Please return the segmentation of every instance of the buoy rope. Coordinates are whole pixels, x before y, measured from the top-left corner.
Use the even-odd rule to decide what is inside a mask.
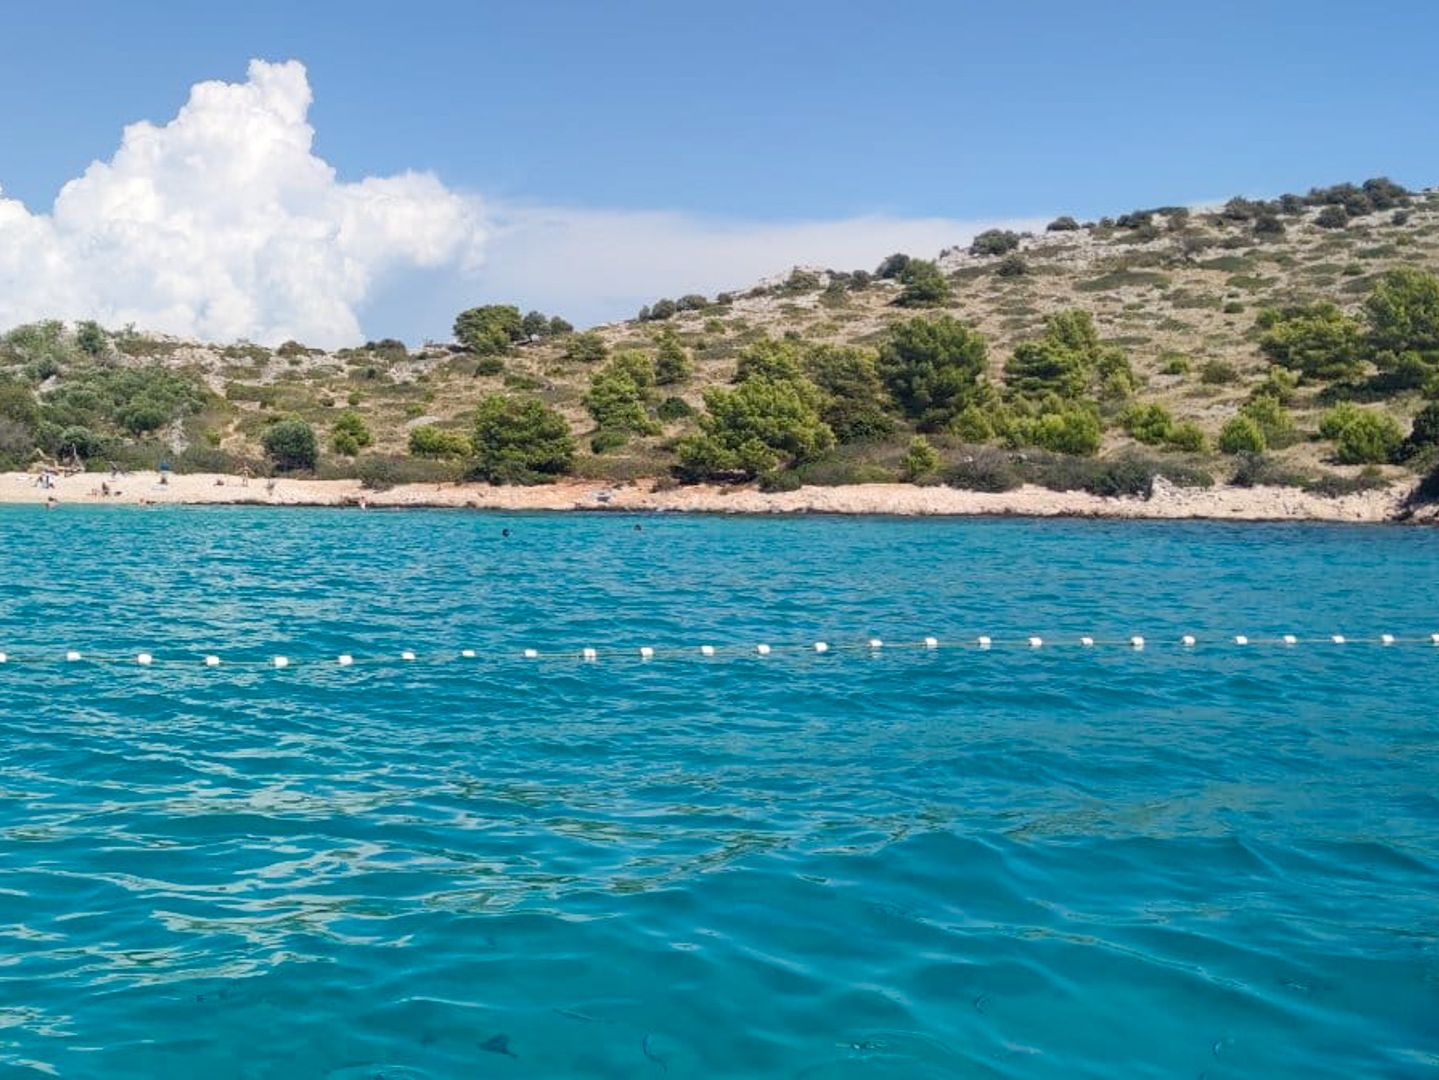
[[[299,665],[348,667],[405,664],[431,665],[494,660],[597,662],[603,660],[629,659],[643,662],[674,658],[766,657],[807,654],[818,657],[839,653],[867,653],[873,655],[897,651],[933,652],[946,650],[989,651],[1022,649],[1026,651],[1121,648],[1136,652],[1156,648],[1187,653],[1214,646],[1237,648],[1367,645],[1386,647],[1421,645],[1439,647],[1439,633],[1410,637],[1385,634],[1354,637],[1336,634],[1308,638],[1290,634],[1273,637],[1228,636],[1204,638],[1191,634],[1157,639],[1136,635],[1119,638],[1099,638],[1087,635],[1051,638],[1034,635],[1022,637],[992,637],[985,635],[962,639],[925,638],[918,640],[887,641],[877,638],[832,643],[820,640],[805,643],[699,644],[684,646],[612,646],[559,649],[532,648],[482,651],[470,648],[421,653],[409,650],[380,654],[229,656],[214,654],[163,655],[146,651],[130,653],[91,653],[76,649],[64,650],[24,649],[15,653],[0,652],[0,671],[13,666],[118,665],[142,666],[201,666],[213,668],[284,669]]]

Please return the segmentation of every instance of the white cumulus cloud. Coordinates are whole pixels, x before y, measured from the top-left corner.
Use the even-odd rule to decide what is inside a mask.
[[[63,186],[49,214],[36,213],[0,193],[0,327],[42,317],[94,318],[111,327],[133,322],[141,327],[220,341],[246,338],[271,344],[290,338],[330,346],[353,343],[363,337],[357,312],[387,275],[410,268],[473,269],[480,261],[485,230],[478,202],[448,189],[430,174],[414,173],[342,183],[331,166],[312,152],[314,131],[306,119],[312,96],[304,67],[299,62],[273,63],[254,60],[244,83],[197,83],[179,114],[161,127],[144,121],[128,126],[114,155]]]
[[[290,338],[330,348],[388,335],[412,341],[447,337],[456,311],[479,303],[508,302],[561,314],[581,325],[621,318],[659,297],[743,288],[798,264],[868,269],[893,250],[929,256],[989,225],[1030,226],[1032,222],[985,222],[876,214],[826,220],[778,222],[704,218],[688,213],[494,203],[449,188],[432,174],[412,172],[345,183],[313,149],[314,131],[306,119],[313,95],[302,63],[253,60],[244,83],[199,82],[175,117],[162,125],[142,121],[127,126],[115,154],[64,185],[47,214],[0,194],[0,329],[41,318],[87,319],[221,342],[244,338],[272,346]]]

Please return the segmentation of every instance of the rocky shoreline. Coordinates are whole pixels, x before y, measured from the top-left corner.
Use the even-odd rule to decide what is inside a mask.
[[[1435,522],[1433,507],[1410,513],[1406,500],[1412,488],[1404,485],[1330,498],[1292,488],[1215,486],[1210,488],[1180,488],[1159,479],[1150,498],[1106,497],[1078,491],[1059,492],[1028,485],[1001,493],[972,492],[939,486],[875,484],[801,488],[790,492],[764,493],[752,487],[673,486],[647,481],[617,484],[571,480],[531,487],[495,487],[478,483],[401,485],[382,491],[365,490],[358,480],[252,479],[212,474],[167,475],[139,472],[114,478],[94,473],[55,477],[53,488],[42,488],[33,474],[11,473],[0,476],[0,503],[148,505],[243,505],[400,508],[442,508],[529,511],[602,510],[656,512],[934,516],[1011,516],[1175,520],[1382,522]]]

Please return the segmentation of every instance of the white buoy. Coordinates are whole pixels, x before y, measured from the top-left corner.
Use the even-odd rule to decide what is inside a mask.
[[[1180,639],[1182,645],[1186,647],[1193,647],[1196,643],[1196,639],[1193,635],[1185,634]]]
[[[526,648],[523,654],[526,659],[534,659],[538,658],[538,651],[533,648]]]
[[[338,665],[344,667],[351,666],[353,663],[353,657],[348,654],[340,654],[337,658]]]
[[[463,649],[460,654],[463,659],[472,659],[476,657],[476,652],[472,649]]]
[[[814,643],[813,649],[817,653],[822,654],[828,651],[829,646],[826,642],[818,641]]]
[[[938,639],[932,636],[928,636],[924,638],[923,644],[928,649],[933,649],[937,648],[939,644]]]
[[[1297,644],[1297,637],[1292,634],[1285,634],[1282,638],[1283,643],[1287,646],[1292,646]]]
[[[415,653],[411,651],[407,650],[401,653],[401,659],[406,662],[413,661],[416,659]]]
[[[151,654],[147,652],[141,652],[136,657],[137,664],[144,666],[150,666],[153,662],[153,658]]]
[[[288,667],[290,662],[287,657],[278,655],[273,658],[273,666],[278,669]]]
[[[771,646],[767,644],[763,643],[756,645],[755,651],[758,655],[763,656],[769,655],[771,651]]]
[[[1334,644],[1339,645],[1345,644],[1346,642],[1344,635],[1340,634],[1332,635],[1331,640]]]
[[[648,646],[644,646],[639,649],[639,656],[644,660],[652,659],[654,655],[654,649]]]
[[[597,660],[597,650],[592,647],[585,647],[582,651],[582,658],[586,661],[593,661]]]
[[[1234,639],[1234,643],[1239,646],[1244,646],[1249,644],[1249,640],[1247,636],[1243,635],[1237,635]]]
[[[980,649],[988,649],[991,645],[991,637],[981,635],[975,640]]]
[[[1431,644],[1439,647],[1439,633],[1431,633],[1430,638]]]
[[[1042,638],[1035,636],[1030,636],[1028,640],[1029,647],[1036,649],[1041,647],[1043,644]]]
[[[1094,643],[1093,637],[1085,635],[1079,639],[1081,646],[1086,648],[1093,647]]]
[[[1384,633],[1386,634],[1381,634],[1380,639],[1381,644],[1388,646],[1393,644],[1395,640],[1392,634]]]
[[[214,655],[207,655],[204,659],[205,666],[210,667],[219,667],[221,662],[219,657]]]
[[[0,663],[3,663],[7,662],[8,658],[7,654],[0,652]]]
[[[871,638],[868,642],[869,649],[879,649],[883,647],[883,641],[878,638]]]
[[[708,657],[715,655],[715,646],[707,644],[700,646],[700,650],[701,654]]]
[[[73,662],[78,661],[82,658],[82,654],[78,651],[70,650],[66,654],[66,660],[69,662]]]
[[[1136,635],[1130,638],[1130,643],[1131,647],[1137,650],[1142,650],[1145,646],[1145,639],[1141,636]]]

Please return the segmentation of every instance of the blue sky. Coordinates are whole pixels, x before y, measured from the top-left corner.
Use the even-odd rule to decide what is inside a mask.
[[[42,4],[7,4],[0,68],[0,170],[0,188],[34,214],[48,214],[60,185],[114,154],[126,123],[171,120],[197,82],[244,83],[249,59],[300,60],[308,76],[315,154],[348,183],[420,169],[485,209],[482,268],[462,275],[446,261],[401,273],[386,268],[357,303],[366,332],[440,333],[446,305],[510,290],[522,304],[578,304],[585,319],[626,314],[634,299],[724,281],[724,275],[811,261],[801,246],[815,238],[790,226],[865,222],[852,240],[815,243],[819,255],[869,251],[893,222],[895,238],[912,242],[990,221],[1121,211],[1135,206],[1270,193],[1384,173],[1415,186],[1439,181],[1438,86],[1427,74],[1439,33],[1439,5],[1402,2],[1369,8],[1323,2],[1178,5],[1157,3],[615,4],[588,3]],[[584,259],[575,272],[601,275],[589,301],[580,280],[549,288],[572,265],[564,244],[619,244],[633,231],[641,248],[692,246],[694,280],[664,282],[687,272],[683,251],[664,252],[648,278],[628,252],[612,274]],[[535,241],[537,213],[550,230]]]

